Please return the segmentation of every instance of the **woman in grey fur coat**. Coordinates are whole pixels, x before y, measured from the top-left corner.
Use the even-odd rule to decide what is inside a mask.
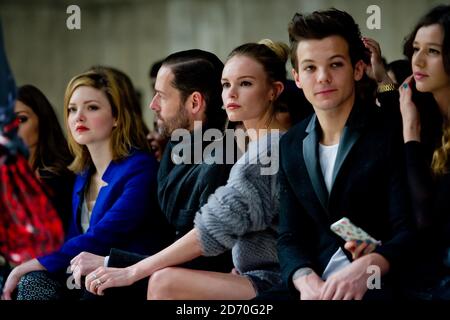
[[[289,50],[286,45],[266,40],[262,43],[252,43],[241,45],[232,51],[225,65],[222,76],[223,93],[222,98],[230,121],[242,121],[250,141],[244,154],[233,167],[226,185],[218,188],[196,215],[194,228],[183,237],[167,248],[127,268],[112,268],[100,267],[86,277],[86,288],[94,294],[102,295],[104,290],[111,287],[127,286],[150,275],[147,299],[251,299],[260,293],[281,283],[281,278],[276,248],[279,203],[277,174],[278,168],[278,145],[281,132],[286,129],[276,118],[276,101],[282,92],[286,78],[285,65]],[[231,249],[235,268],[229,273],[223,273],[188,269],[175,266],[189,261],[199,256],[214,256]]]

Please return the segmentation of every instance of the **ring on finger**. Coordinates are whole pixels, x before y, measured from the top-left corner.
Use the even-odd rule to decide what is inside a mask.
[[[95,283],[95,288],[99,288],[98,287],[103,284],[103,282],[99,279],[97,279]]]

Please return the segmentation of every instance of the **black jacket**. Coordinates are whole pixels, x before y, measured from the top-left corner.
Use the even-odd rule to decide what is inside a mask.
[[[176,239],[179,239],[192,229],[194,225],[193,223],[196,212],[207,202],[209,196],[220,186],[226,184],[228,176],[233,164],[206,164],[202,162],[198,163],[184,164],[175,164],[172,160],[172,150],[178,143],[169,142],[163,155],[158,173],[158,200],[162,211],[176,232]],[[233,266],[230,251],[215,257],[200,257],[182,266],[193,269],[205,270],[223,272],[230,272]],[[146,256],[130,254],[119,250],[112,250],[110,254],[110,258],[108,266],[115,267],[123,267],[137,262]],[[208,144],[203,142],[198,150],[204,151]],[[195,151],[196,146],[192,143],[192,151]],[[222,154],[226,158],[226,151]],[[192,142],[194,140],[191,134]]]
[[[383,243],[375,251],[384,256],[394,268],[412,249],[415,237],[410,217],[409,197],[407,191],[401,137],[394,128],[381,108],[355,103],[344,129],[340,142],[334,169],[332,189],[329,195],[321,171],[318,153],[318,145],[321,135],[320,123],[314,115],[294,127],[283,136],[280,143],[280,193],[281,209],[280,218],[279,257],[284,279],[291,289],[295,290],[291,280],[293,273],[300,267],[310,267],[320,276],[332,256],[340,246],[348,254],[343,247],[345,241],[330,231],[330,225],[343,217],[347,217],[355,224]]]

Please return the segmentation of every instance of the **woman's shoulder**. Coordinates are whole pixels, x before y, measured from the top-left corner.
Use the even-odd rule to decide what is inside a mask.
[[[124,157],[124,158],[117,161],[113,161],[117,166],[118,167],[132,167],[138,165],[147,165],[151,166],[156,164],[156,160],[153,155],[146,151],[144,151],[136,149],[132,149],[128,155],[128,156]]]
[[[272,130],[258,139],[250,143],[246,151],[238,160],[233,167],[230,173],[230,177],[229,181],[232,181],[242,179],[252,180],[256,177],[269,176],[273,176],[273,170],[278,170],[279,154],[279,145],[280,139],[284,132],[277,130]],[[266,179],[259,179],[263,184]]]
[[[257,140],[253,141],[251,141],[248,145],[247,152],[256,152],[259,154],[266,152],[266,151],[271,149],[275,146],[278,146],[281,138],[284,134],[285,132],[278,129],[272,129],[267,131],[267,133],[261,135]]]
[[[139,150],[132,150],[128,156],[120,160],[112,161],[104,175],[104,178],[112,175],[118,178],[122,176],[124,178],[127,176],[136,174],[141,173],[149,174],[152,172],[156,172],[158,168],[158,163],[154,156],[147,152]]]
[[[279,145],[281,137],[284,135],[284,132],[279,130],[270,130],[265,134],[261,136],[258,140],[252,141],[248,144],[246,152],[241,157],[236,163],[240,165],[245,164],[256,164],[260,162],[256,160],[261,160],[261,157],[271,156],[272,151],[278,152]]]

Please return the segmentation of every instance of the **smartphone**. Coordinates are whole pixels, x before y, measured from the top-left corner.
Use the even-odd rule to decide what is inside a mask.
[[[344,217],[331,225],[330,229],[346,241],[357,240],[363,241],[376,244],[381,246],[381,242],[375,239],[362,229],[354,225],[348,218]]]

